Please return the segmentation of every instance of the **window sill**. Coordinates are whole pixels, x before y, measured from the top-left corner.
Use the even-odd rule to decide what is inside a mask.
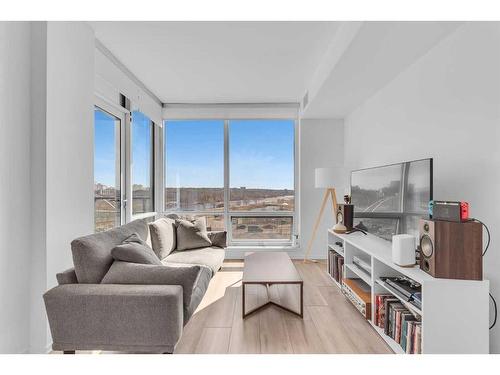
[[[157,212],[148,212],[146,213],[136,214],[132,215],[132,216],[131,220],[133,221],[134,220],[143,219],[155,216],[157,215]]]
[[[288,246],[284,245],[232,245],[225,248],[229,251],[239,252],[244,251],[297,251],[301,248],[297,245],[292,245]]]

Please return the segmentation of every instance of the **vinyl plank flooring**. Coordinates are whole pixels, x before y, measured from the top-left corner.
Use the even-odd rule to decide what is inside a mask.
[[[339,317],[343,321],[345,326],[350,331],[350,339],[356,347],[356,351],[362,353],[390,353],[391,351],[383,340],[372,328],[366,320],[352,304],[348,303],[338,303],[344,299],[345,299],[337,287],[318,287],[320,293],[324,296],[335,315]]]
[[[204,328],[199,341],[196,347],[195,352],[197,354],[225,354],[228,352],[231,329],[229,328]]]
[[[225,289],[225,294],[220,298],[211,304],[205,307],[207,316],[205,322],[204,326],[214,328],[222,328],[220,327],[231,328],[232,326],[237,294],[238,294],[239,288],[235,287],[229,287]]]
[[[270,306],[256,313],[259,317],[259,329],[261,353],[266,354],[293,354],[293,349],[286,329],[285,322],[281,309],[274,306]]]
[[[341,354],[357,353],[356,348],[350,337],[350,332],[339,317],[335,315],[330,306],[312,306],[308,308],[310,309],[312,319],[323,344],[323,346],[328,353],[343,353]]]
[[[205,327],[205,321],[208,315],[208,311],[203,309],[195,312],[188,323],[184,326],[182,335],[179,341],[176,346],[174,353],[179,354],[186,354],[195,353],[196,348]]]
[[[285,319],[285,324],[293,351],[296,354],[319,354],[326,353],[322,342],[315,325],[312,320],[290,319]]]
[[[258,313],[250,315],[246,319],[242,319],[242,302],[241,289],[238,293],[231,332],[229,348],[229,353],[236,354],[260,354],[260,335],[259,318]],[[258,306],[258,296],[255,294],[246,294],[246,303],[248,308],[252,309]]]
[[[325,272],[322,266],[321,267],[322,263],[315,263],[311,262],[305,263],[302,261],[294,261],[294,264],[302,278],[303,278],[304,282],[316,286],[329,286],[334,285],[332,281]]]
[[[317,286],[312,285],[306,282],[304,282],[304,305],[307,306],[327,306],[328,304],[324,297],[323,296],[320,292]]]

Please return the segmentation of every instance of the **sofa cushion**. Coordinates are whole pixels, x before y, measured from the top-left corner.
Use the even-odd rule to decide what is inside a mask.
[[[151,237],[152,247],[159,259],[163,259],[171,252],[176,248],[176,225],[175,220],[168,218],[161,218],[149,224],[150,231]]]
[[[56,274],[56,278],[58,282],[58,285],[73,284],[77,284],[78,282],[76,274],[74,268],[71,268],[59,273]]]
[[[170,263],[191,264],[208,266],[214,275],[222,266],[225,256],[225,250],[217,247],[207,247],[198,249],[179,251],[174,251],[161,262],[166,265]]]
[[[225,231],[210,231],[212,232],[208,232],[208,236],[212,243],[212,246],[214,246],[222,248],[226,248],[227,246],[227,232]]]
[[[102,281],[102,284],[123,284],[146,285],[180,285],[183,289],[183,301],[184,323],[186,323],[199,304],[207,289],[211,276],[211,271],[208,267],[197,265],[192,265],[180,267],[170,267],[163,265],[155,265],[131,263],[116,261],[112,265]]]
[[[175,221],[176,225],[177,239],[177,245],[176,250],[178,251],[201,248],[213,245],[212,244],[208,236],[206,229],[206,223],[205,218],[198,218],[193,221],[179,219]]]
[[[135,233],[123,241],[123,243],[113,248],[111,252],[112,257],[116,260],[121,261],[135,263],[148,264],[152,264],[161,265],[161,261],[150,247]]]
[[[81,237],[72,241],[71,246],[74,266],[77,277],[79,283],[100,283],[102,279],[109,269],[114,260],[111,254],[112,249],[123,242],[125,239],[136,232],[142,240],[147,241],[149,234],[149,230],[147,224],[144,220],[136,220],[127,224],[107,231]]]

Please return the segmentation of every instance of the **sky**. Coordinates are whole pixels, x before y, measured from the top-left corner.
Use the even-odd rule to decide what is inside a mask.
[[[116,153],[119,146],[118,133],[115,128],[119,123],[114,117],[96,108],[94,115],[95,126],[94,129],[95,142],[94,165],[95,182],[115,187],[116,167],[117,156]],[[140,112],[134,111],[132,115],[132,166],[131,170],[132,174],[132,184],[140,184],[146,186],[150,186],[150,179],[151,147],[152,137],[151,132],[152,128],[150,119]]]
[[[95,147],[94,158],[94,181],[109,186],[115,186],[116,169],[115,164],[117,160],[116,152],[117,142],[115,134],[115,118],[100,110],[96,109],[94,112],[94,123],[95,121],[94,132]]]
[[[232,120],[229,124],[230,187],[237,187],[279,189],[294,189],[294,120]],[[167,187],[224,187],[224,120],[166,121],[166,137],[165,146]],[[115,133],[115,121],[112,116],[100,110],[95,110],[95,181],[110,186],[115,186],[115,171],[117,139]],[[134,112],[132,128],[132,167],[133,183],[149,186],[150,172],[150,147],[151,141],[150,120],[140,112]]]
[[[230,187],[238,187],[278,189],[294,189],[294,120],[231,120],[229,124],[229,137]],[[166,121],[166,140],[165,144],[167,187],[224,187],[224,122],[220,120]]]

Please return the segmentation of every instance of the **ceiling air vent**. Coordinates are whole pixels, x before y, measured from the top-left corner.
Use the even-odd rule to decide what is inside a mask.
[[[302,103],[302,109],[305,109],[308,104],[309,100],[308,96],[308,92],[307,91],[303,98]]]
[[[120,105],[128,110],[131,108],[130,101],[126,96],[121,93],[119,94],[120,98]]]

